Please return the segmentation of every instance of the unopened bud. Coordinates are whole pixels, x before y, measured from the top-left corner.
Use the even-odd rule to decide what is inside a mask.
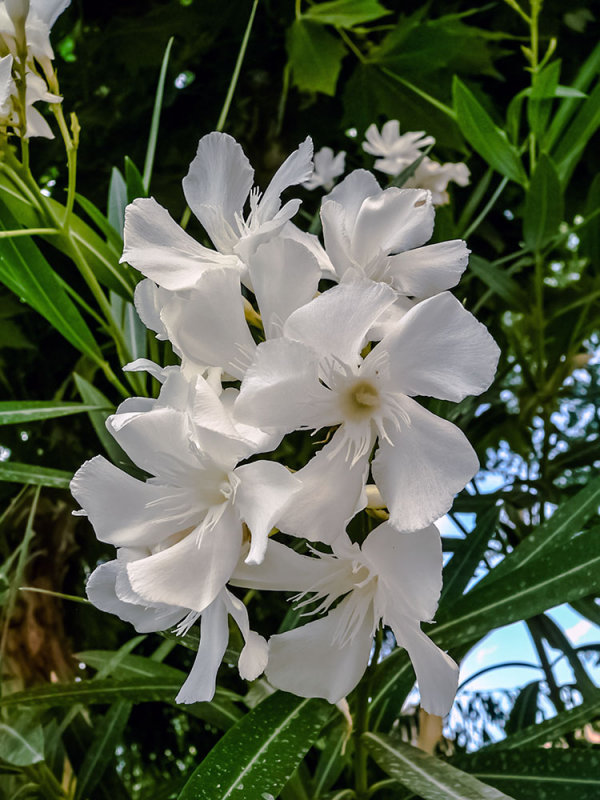
[[[29,13],[30,7],[30,0],[5,0],[5,4],[6,10],[16,29],[21,26],[23,26]]]

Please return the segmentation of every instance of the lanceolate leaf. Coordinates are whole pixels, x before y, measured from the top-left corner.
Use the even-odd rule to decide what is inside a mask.
[[[391,13],[376,0],[331,0],[331,2],[323,2],[310,6],[303,16],[308,19],[324,24],[328,24],[344,28],[351,28],[352,26],[378,19]]]
[[[1,401],[0,406],[0,425],[13,424],[22,424],[34,421],[60,417],[85,412],[90,412],[100,410],[102,406],[69,402],[37,401]]]
[[[321,700],[300,698],[283,692],[276,692],[261,703],[226,733],[195,771],[179,795],[177,800],[227,800],[241,798],[245,800],[262,800],[277,796],[320,733],[321,729],[332,713],[331,705]]]
[[[595,696],[576,707],[559,713],[555,716],[540,723],[529,726],[499,742],[487,746],[485,750],[493,750],[518,749],[541,746],[577,729],[582,727],[587,723],[600,717],[600,688]]]
[[[523,227],[524,239],[528,247],[535,251],[542,249],[557,232],[562,221],[564,210],[563,195],[559,179],[554,165],[548,156],[542,154],[537,164],[527,191]]]
[[[520,800],[562,800],[571,796],[581,800],[597,800],[599,786],[600,764],[600,754],[592,748],[574,749],[524,749],[488,752],[487,748],[471,755],[453,759],[452,763],[467,771],[480,780],[512,794]]]
[[[552,152],[553,159],[557,167],[558,174],[562,184],[566,184],[581,157],[588,142],[600,126],[600,83],[598,83],[588,98],[580,102],[580,109],[575,115],[571,123]]]
[[[92,743],[77,774],[77,782],[75,796],[75,800],[83,800],[87,798],[102,778],[107,767],[114,758],[116,746],[120,740],[130,715],[132,704],[128,702],[122,701],[111,706],[105,715],[95,727]]]
[[[480,781],[471,775],[456,768],[441,760],[405,743],[398,736],[367,732],[362,738],[365,745],[382,770],[425,800],[513,800],[510,796]]]
[[[49,323],[77,349],[97,361],[103,361],[102,354],[93,336],[79,312],[63,288],[61,282],[30,237],[18,237],[17,239],[5,238],[0,239],[0,281],[48,320]],[[6,230],[19,228],[19,224],[10,213],[4,204],[0,202],[0,228]]]
[[[33,719],[24,717],[10,724],[0,721],[0,759],[14,766],[28,766],[44,760],[44,740],[42,726]]]
[[[0,462],[0,481],[12,482],[30,485],[44,486],[54,488],[68,488],[73,475],[65,471],[8,461],[6,462]]]
[[[503,175],[523,185],[527,184],[527,178],[517,150],[508,140],[504,131],[497,127],[489,115],[472,93],[456,76],[453,83],[454,105],[458,124],[467,140],[480,156],[491,166]]]
[[[462,595],[484,555],[487,546],[494,533],[498,520],[499,508],[493,506],[478,517],[476,527],[469,533],[465,542],[459,553],[453,555],[449,562],[444,568],[442,598],[447,600],[456,599]]]

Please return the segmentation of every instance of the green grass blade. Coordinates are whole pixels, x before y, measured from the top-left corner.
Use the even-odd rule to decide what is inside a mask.
[[[164,91],[166,76],[171,49],[175,38],[171,37],[168,42],[163,56],[155,98],[148,142],[145,158],[143,172],[143,183],[147,194],[149,190],[155,155]]]

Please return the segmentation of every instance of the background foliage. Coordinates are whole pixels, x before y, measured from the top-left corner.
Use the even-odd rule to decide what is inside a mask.
[[[591,679],[600,644],[577,650],[545,611],[565,601],[593,624],[600,623],[597,508],[599,503],[598,318],[600,291],[598,136],[600,109],[598,10],[592,0],[568,8],[559,0],[546,0],[539,16],[538,52],[527,21],[508,3],[342,1],[311,4],[261,0],[225,129],[241,141],[263,185],[286,154],[310,133],[317,145],[347,150],[347,169],[372,165],[358,145],[368,124],[398,118],[403,130],[425,130],[436,137],[436,158],[469,163],[472,187],[453,191],[451,204],[437,210],[435,240],[465,237],[474,255],[456,293],[489,329],[503,350],[497,380],[485,395],[453,407],[437,401],[429,406],[464,429],[485,467],[499,477],[490,492],[480,476],[456,499],[453,515],[462,536],[446,539],[445,592],[431,636],[459,660],[493,628],[524,619],[540,661],[536,678],[517,693],[460,695],[452,718],[453,740],[433,738],[437,756],[417,753],[411,745],[428,743],[414,710],[404,704],[415,679],[408,659],[386,639],[383,660],[369,674],[370,732],[343,747],[347,723],[325,704],[268,693],[262,681],[248,689],[225,664],[215,702],[179,708],[171,703],[194,654],[172,638],[132,637],[132,629],[84,604],[58,598],[57,593],[81,598],[86,574],[108,554],[85,523],[73,519],[67,480],[80,463],[110,445],[101,422],[125,393],[152,393],[138,376],[120,377],[126,353],[156,355],[157,343],[144,340],[129,303],[137,275],[118,264],[122,210],[126,201],[147,193],[144,165],[160,64],[172,35],[151,193],[178,218],[185,212],[180,185],[200,136],[216,127],[251,9],[249,0],[162,0],[95,3],[79,0],[58,19],[52,35],[66,112],[75,111],[81,126],[74,217],[60,236],[0,238],[0,376],[5,400],[0,406],[1,547],[0,599],[3,604],[0,792],[7,798],[220,798],[214,764],[231,764],[230,785],[245,798],[349,798],[355,753],[369,754],[369,781],[379,797],[501,797],[481,790],[481,780],[514,798],[596,796],[599,692]],[[32,142],[30,163],[52,213],[65,204],[68,175],[62,139]],[[0,225],[7,230],[39,226],[38,212],[1,170]],[[257,761],[271,765],[266,772],[238,774],[257,755],[250,732],[281,728],[281,737]],[[268,631],[287,608],[270,599],[268,605],[253,601],[258,630]],[[560,686],[552,666],[560,653],[574,675],[571,685]],[[92,270],[113,321],[109,325],[80,261]],[[303,206],[308,226],[321,199],[306,192]],[[55,593],[18,592],[23,585]]]

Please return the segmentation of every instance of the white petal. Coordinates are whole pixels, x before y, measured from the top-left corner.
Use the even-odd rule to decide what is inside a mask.
[[[389,257],[388,268],[392,277],[392,285],[398,292],[420,298],[428,297],[451,288],[457,284],[468,263],[469,251],[464,240],[451,240],[414,249]]]
[[[454,497],[476,473],[479,466],[477,456],[462,431],[451,423],[434,415],[409,398],[404,398],[401,403],[411,422],[392,434],[392,445],[380,439],[379,448],[372,463],[372,470],[375,481],[390,512],[390,523],[400,530],[412,531],[423,528],[446,513],[452,504]]]
[[[143,279],[136,286],[134,292],[134,302],[137,313],[145,326],[156,333],[159,340],[166,340],[168,337],[168,333],[160,317],[161,310],[171,295],[166,290],[159,287],[152,281],[148,279]]]
[[[258,461],[236,468],[235,473],[241,482],[236,490],[235,507],[242,521],[246,523],[251,533],[251,546],[245,561],[249,564],[258,564],[263,560],[267,546],[269,533],[278,522],[283,511],[292,497],[300,488],[300,482],[281,464],[271,461]]]
[[[429,396],[457,402],[469,395],[477,395],[487,389],[493,380],[499,356],[499,349],[485,327],[449,293],[442,293],[420,303],[413,307],[398,324],[397,328],[384,339],[378,347],[387,350],[390,355],[390,376],[396,389],[406,394]]]
[[[301,343],[281,338],[263,342],[257,349],[254,362],[245,374],[235,406],[236,419],[266,429],[273,429],[285,433],[304,427],[318,428],[340,421],[340,414],[334,406],[333,394],[319,383],[316,353]]]
[[[444,717],[452,707],[458,684],[458,666],[449,656],[436,646],[426,634],[421,631],[419,623],[398,614],[385,620],[391,627],[399,645],[407,650],[416,674],[423,709],[429,713]]]
[[[230,254],[239,237],[236,215],[240,215],[253,183],[254,172],[240,145],[228,134],[213,132],[201,138],[198,146],[197,153],[183,182],[183,188],[187,203],[204,227],[214,244],[222,252]]]
[[[186,528],[197,520],[198,514],[193,495],[187,490],[145,483],[136,479],[114,466],[102,456],[97,456],[82,465],[71,481],[71,492],[90,520],[98,539],[118,547],[146,546],[150,548],[168,537]]]
[[[264,638],[250,629],[247,609],[245,605],[229,591],[224,590],[223,594],[228,611],[234,619],[242,634],[245,644],[240,654],[238,662],[238,668],[241,678],[251,681],[259,677],[265,669],[268,659],[268,645]]]
[[[372,641],[373,613],[366,613],[352,640],[340,647],[334,640],[340,618],[345,614],[346,606],[354,601],[352,593],[323,618],[282,634],[272,636],[269,641],[269,660],[266,670],[267,679],[277,688],[304,697],[321,697],[332,703],[336,703],[351,692],[360,680],[368,664]]]
[[[252,359],[255,345],[245,321],[243,299],[241,295],[239,273],[230,269],[216,269],[202,273],[195,289],[187,293],[185,297],[174,297],[163,309],[161,318],[169,333],[169,337],[180,352],[183,360],[201,366],[221,367],[237,378],[243,377],[245,370]]]
[[[212,700],[215,692],[217,673],[225,652],[229,638],[228,619],[228,613],[223,599],[220,595],[202,612],[200,631],[200,641],[196,657],[189,675],[180,690],[176,698],[176,702],[185,703],[206,702]]]
[[[254,292],[258,302],[267,339],[281,335],[283,324],[292,312],[315,297],[321,275],[321,271],[315,258],[305,246],[289,238],[279,237],[260,246],[254,255],[250,258],[248,266]]]
[[[207,529],[201,525],[177,543],[158,553],[128,564],[127,571],[133,590],[151,603],[167,603],[202,612],[210,605],[226,584],[238,561],[242,539],[242,530],[238,515],[228,506],[214,527]]]
[[[308,179],[312,175],[313,169],[312,157],[313,153],[313,146],[311,138],[307,137],[303,143],[289,156],[279,168],[273,177],[258,205],[258,212],[259,222],[262,223],[273,218],[280,208],[280,196],[283,191],[290,186],[299,184]]]
[[[282,434],[276,431],[267,431],[252,425],[245,424],[238,419],[235,408],[235,402],[239,394],[239,390],[232,387],[229,387],[222,392],[221,400],[229,415],[235,428],[241,437],[253,443],[253,452],[258,453],[269,452],[275,449],[281,441]]]
[[[368,535],[361,548],[363,554],[378,575],[378,597],[376,603],[377,608],[396,608],[411,618],[427,621],[432,620],[436,612],[442,585],[442,554],[441,539],[438,529],[433,525],[422,530],[411,533],[402,533],[395,529],[388,521],[378,526]]]
[[[117,577],[121,577],[125,570],[125,565],[117,560],[113,560],[97,567],[90,576],[86,585],[86,594],[93,605],[103,611],[114,614],[124,621],[131,623],[139,633],[145,633],[166,630],[178,622],[185,615],[185,610],[180,608],[162,604],[151,605],[137,604],[122,601],[118,598],[115,590]]]
[[[284,326],[284,335],[312,347],[320,356],[328,358],[332,356],[345,364],[357,366],[360,361],[360,352],[365,342],[366,334],[377,319],[394,302],[396,295],[389,286],[364,279],[356,279],[333,287],[306,305],[302,306],[290,316]]]
[[[291,222],[287,222],[281,230],[281,235],[287,239],[291,239],[305,246],[312,254],[316,260],[322,273],[322,277],[333,279],[335,275],[335,271],[333,265],[329,256],[321,244],[319,239],[316,235],[305,232],[301,230]]]
[[[340,203],[326,199],[322,203],[320,212],[326,251],[331,261],[338,279],[342,277],[347,269],[357,267],[352,250],[352,242],[349,233],[346,228],[346,211]]]
[[[352,236],[354,258],[359,264],[366,265],[379,251],[387,254],[399,252],[421,246],[428,241],[433,232],[435,214],[430,193],[419,189],[400,189],[391,187],[374,196],[367,198],[363,203],[358,214]]]
[[[344,208],[345,220],[345,228],[347,232],[351,232],[356,224],[356,219],[362,205],[366,198],[380,193],[381,189],[376,179],[371,172],[361,169],[353,171],[330,192],[323,200],[322,207],[329,201],[334,201]],[[326,240],[326,248],[328,251],[327,238]]]
[[[310,591],[318,582],[326,580],[332,569],[331,563],[325,560],[301,555],[291,548],[270,537],[263,561],[257,565],[249,565],[244,561],[240,561],[236,567],[230,579],[231,585],[247,588],[273,591],[302,592]]]
[[[168,374],[168,371],[173,367],[162,367],[148,359],[144,358],[139,358],[123,366],[123,372],[147,372],[160,383],[164,383]]]
[[[124,249],[120,263],[127,262],[160,286],[172,291],[192,288],[203,271],[217,267],[238,267],[239,263],[235,256],[220,254],[201,245],[185,232],[172,218],[169,213],[152,198],[139,198],[125,208]]]
[[[339,445],[344,436],[343,431],[337,430],[329,444],[325,445],[306,465],[295,474],[296,478],[301,481],[302,487],[292,498],[288,507],[280,518],[279,527],[283,532],[313,541],[319,541],[330,544],[345,531],[347,524],[357,512],[366,506],[366,496],[364,489],[369,469],[369,460],[368,453],[351,466],[347,459],[345,451]]]
[[[48,28],[51,28],[59,15],[70,5],[71,0],[31,0],[31,10],[35,12],[40,19],[46,24]]]
[[[107,427],[111,434],[136,465],[167,483],[180,485],[180,479],[192,470],[199,469],[199,461],[192,444],[193,430],[188,416],[184,413],[168,407],[157,407],[151,410],[141,410],[137,412],[125,413],[128,409],[126,404],[121,404],[119,413],[109,416],[106,422]]]

